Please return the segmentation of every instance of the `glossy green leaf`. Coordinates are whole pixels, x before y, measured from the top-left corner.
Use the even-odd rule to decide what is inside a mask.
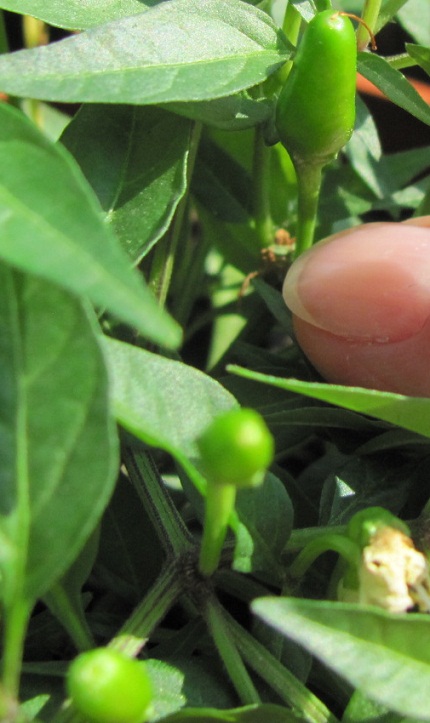
[[[0,103],[0,145],[2,161],[0,165],[0,257],[17,267],[43,277],[79,295],[87,296],[95,305],[106,308],[116,316],[139,329],[144,335],[167,346],[179,344],[180,329],[160,308],[135,271],[131,268],[127,257],[101,217],[100,209],[91,189],[72,158],[59,146],[52,145],[20,112]]]
[[[372,699],[398,713],[415,717],[422,721],[430,721],[430,650],[427,642],[430,629],[430,618],[426,616],[388,613],[379,609],[352,604],[327,602],[288,598],[268,598],[259,599],[252,604],[253,611],[267,623],[284,635],[300,644],[343,678]]]
[[[194,708],[185,709],[164,719],[164,723],[186,723],[189,721],[194,721],[194,723],[210,723],[211,720],[215,723],[269,723],[298,723],[304,719],[294,715],[291,711],[283,707],[269,704],[263,704],[259,705],[254,705],[241,708],[226,710],[219,710],[208,708]]]
[[[111,494],[117,471],[117,437],[109,414],[106,372],[98,341],[86,314],[76,299],[56,287],[2,265],[0,289],[1,319],[0,334],[1,396],[0,441],[1,473],[0,532],[2,543],[1,565],[3,578],[3,593],[7,602],[18,588],[27,601],[33,601],[47,590],[72,562],[95,526]]]
[[[404,396],[397,394],[366,389],[321,383],[305,382],[293,379],[284,379],[247,370],[237,366],[231,365],[227,370],[240,376],[267,384],[333,404],[383,420],[428,437],[430,436],[430,399]]]
[[[413,87],[400,72],[394,68],[382,57],[375,54],[365,53],[359,53],[358,62],[358,69],[360,73],[377,87],[394,103],[424,123],[430,125],[430,109],[428,105]]]
[[[31,15],[44,21],[54,26],[75,30],[82,29],[131,15],[140,13],[165,0],[91,0],[91,2],[82,2],[82,0],[39,0],[0,0],[0,7],[24,15]]]
[[[160,109],[152,107],[85,105],[70,123],[62,137],[62,142],[77,160],[83,172],[96,194],[105,213],[124,249],[134,261],[139,260],[167,230],[178,203],[185,193],[187,185],[186,172],[192,122]]]
[[[55,101],[154,104],[177,101],[198,101],[227,96],[262,82],[288,58],[289,52],[285,38],[267,14],[238,0],[171,0],[141,14],[110,23],[44,47],[21,51],[0,57],[1,90],[16,95]]]

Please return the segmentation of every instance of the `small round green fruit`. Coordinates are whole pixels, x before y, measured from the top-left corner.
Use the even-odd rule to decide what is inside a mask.
[[[77,711],[93,723],[142,723],[147,720],[147,715],[152,699],[152,690],[149,677],[143,662],[130,658],[118,651],[107,648],[99,648],[81,654],[71,663],[67,677],[67,691]]]
[[[256,486],[262,482],[266,470],[273,460],[274,450],[274,442],[272,436],[260,414],[249,408],[240,408],[231,410],[217,417],[210,425],[198,440],[198,445],[208,481],[218,484],[232,484],[239,488]]]

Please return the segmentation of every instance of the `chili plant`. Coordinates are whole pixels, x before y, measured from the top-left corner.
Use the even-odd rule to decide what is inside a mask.
[[[383,340],[366,337],[367,321],[395,307],[405,336],[426,327],[429,304],[425,231],[417,265],[407,230],[430,212],[430,145],[415,146],[412,123],[430,125],[430,108],[402,71],[412,67],[424,82],[430,71],[429,1],[423,0],[267,0],[60,0],[0,0],[0,576],[2,651],[0,714],[1,721],[137,721],[332,722],[430,720],[430,585],[428,569],[430,400],[359,386],[325,384],[299,348],[280,288],[289,267],[286,297],[295,315],[330,333],[333,309],[359,309],[361,344],[348,324],[335,332],[346,336],[349,360],[372,344],[377,357]],[[374,272],[371,287],[346,259],[353,298],[341,272],[315,294],[298,268],[324,268],[324,246],[317,264],[312,243],[367,222],[384,221],[389,230],[404,220],[397,252],[378,260],[382,280],[389,275],[394,254],[399,283],[386,293]],[[375,120],[356,88],[356,70],[385,95],[386,120]],[[413,353],[401,356],[399,391],[429,387],[401,382],[428,374],[423,341],[418,369]],[[379,137],[394,121],[396,106],[402,108],[403,149],[384,150]],[[384,52],[384,44],[395,28],[398,45]],[[386,366],[380,365],[381,386],[386,389]],[[389,306],[400,288],[402,303]]]

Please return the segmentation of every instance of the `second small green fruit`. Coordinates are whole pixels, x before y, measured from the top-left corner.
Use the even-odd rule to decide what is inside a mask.
[[[272,462],[274,450],[273,438],[261,416],[255,410],[242,408],[232,410],[216,418],[199,439],[198,444],[207,477],[209,481],[220,484],[232,484],[238,487],[244,487],[255,486],[261,482],[266,469]]]

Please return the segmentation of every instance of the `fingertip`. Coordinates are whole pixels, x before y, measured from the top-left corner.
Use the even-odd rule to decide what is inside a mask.
[[[405,339],[418,332],[423,326],[430,313],[430,228],[425,217],[420,224],[411,224],[406,229],[405,224],[387,223],[366,224],[325,239],[295,261],[287,275],[283,290],[285,301],[295,315],[314,326],[350,340],[363,340],[383,343]]]

